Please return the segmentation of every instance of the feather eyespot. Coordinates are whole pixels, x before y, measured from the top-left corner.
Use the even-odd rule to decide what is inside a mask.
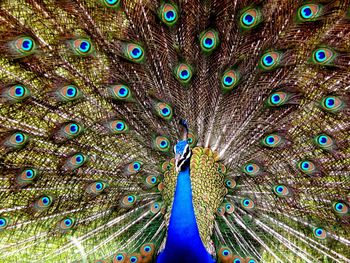
[[[130,256],[129,261],[132,263],[136,263],[140,261],[140,256],[138,254],[134,253]]]
[[[28,36],[23,36],[19,37],[15,40],[11,42],[11,46],[12,46],[19,57],[24,57],[33,54],[37,48],[37,45],[33,38],[32,38]]]
[[[235,180],[231,179],[226,179],[225,182],[225,186],[228,188],[232,189],[236,187],[236,185],[237,185]]]
[[[285,197],[289,195],[290,193],[289,189],[286,186],[282,185],[277,185],[273,187],[273,191],[277,196],[281,197]]]
[[[317,227],[313,229],[313,234],[316,238],[321,239],[326,239],[327,235],[327,233],[323,228]]]
[[[118,8],[120,6],[121,0],[102,0],[102,2],[106,7],[111,8]]]
[[[244,12],[243,13],[240,18],[240,24],[243,29],[247,30],[251,29],[255,27],[262,21],[262,17],[260,9],[252,8],[250,9],[249,9]]]
[[[262,144],[267,147],[272,148],[277,147],[281,145],[283,140],[281,136],[277,134],[271,134],[266,136],[265,136],[262,141]]]
[[[153,255],[155,251],[155,249],[154,244],[150,243],[145,243],[147,244],[142,245],[140,249],[140,254],[144,257],[149,257]]]
[[[238,85],[240,79],[240,75],[239,72],[232,69],[229,69],[225,71],[221,79],[221,87],[223,91],[224,92],[228,92]]]
[[[255,206],[254,201],[249,198],[245,198],[241,200],[241,204],[244,209],[250,210],[254,208]]]
[[[323,109],[329,112],[334,113],[338,112],[344,108],[345,104],[341,99],[335,96],[326,96],[321,100],[320,104]]]
[[[267,105],[272,107],[276,107],[284,105],[288,100],[289,98],[289,94],[285,92],[281,91],[277,91],[277,92],[272,93],[269,97],[267,101]]]
[[[76,86],[72,85],[68,85],[60,88],[56,91],[56,93],[58,100],[63,101],[72,101],[80,97],[81,96],[81,92],[80,91]]]
[[[123,101],[130,100],[131,96],[131,92],[129,87],[125,85],[121,84],[116,84],[118,85],[113,85],[109,87],[108,88],[110,93],[113,98],[119,100]]]
[[[141,170],[142,164],[142,163],[138,161],[135,161],[131,163],[127,166],[127,171],[129,174],[133,174],[137,173]]]
[[[134,43],[128,43],[124,45],[124,49],[123,54],[124,52],[124,57],[130,61],[137,63],[140,63],[144,61],[145,55],[144,49],[139,45]]]
[[[337,202],[333,203],[333,208],[336,213],[340,215],[345,215],[349,213],[349,206],[347,205],[343,202]]]
[[[93,48],[92,44],[90,40],[86,38],[76,38],[78,39],[71,40],[70,44],[73,52],[77,55],[80,56],[86,56],[91,54],[93,50]]]
[[[281,52],[271,51],[270,52],[266,52],[261,58],[259,62],[259,65],[262,70],[266,71],[274,69],[279,66],[282,56]]]
[[[189,83],[192,77],[192,69],[190,65],[184,63],[180,63],[175,69],[175,76],[178,80],[181,83],[185,85]]]
[[[231,262],[236,263],[243,263],[244,262],[242,258],[236,255],[233,256],[233,261]]]
[[[246,262],[249,263],[257,263],[257,261],[255,259],[251,258],[246,258]]]
[[[132,195],[129,195],[125,196],[122,200],[122,204],[127,207],[130,207],[134,205],[136,201],[136,196]]]
[[[233,204],[229,202],[227,202],[224,207],[225,207],[225,211],[227,214],[231,214],[233,213],[235,208]]]
[[[250,176],[255,176],[261,173],[261,169],[260,168],[256,163],[251,163],[251,162],[244,165],[243,170],[244,173]]]
[[[80,153],[77,153],[72,156],[67,160],[67,164],[68,168],[73,170],[78,168],[80,167],[86,162],[87,158],[86,156]]]
[[[69,123],[65,125],[61,128],[61,130],[65,138],[70,139],[77,137],[78,135],[82,133],[83,129],[81,125],[77,123]]]
[[[316,167],[314,163],[310,161],[306,160],[302,161],[301,160],[298,164],[298,168],[304,173],[308,175],[314,174],[316,171]]]
[[[330,65],[333,60],[335,59],[336,55],[331,49],[327,48],[319,48],[315,50],[314,50],[312,54],[312,62],[316,64],[323,65]]]
[[[313,4],[308,4],[301,6],[298,10],[298,17],[301,22],[309,21],[313,21],[319,17],[321,13],[322,7],[321,5]]]
[[[160,102],[155,105],[155,109],[158,116],[168,121],[172,119],[173,113],[172,107],[168,104],[163,102]]]
[[[172,26],[175,25],[178,20],[179,16],[179,14],[177,6],[171,3],[165,3],[160,7],[159,12],[159,16],[164,23],[168,26]]]
[[[161,205],[159,202],[155,202],[151,204],[150,207],[150,211],[154,214],[158,213],[160,210],[162,206]]]
[[[104,182],[100,181],[97,181],[92,183],[86,188],[86,192],[90,194],[98,195],[102,193],[107,187],[108,189],[108,184]]]
[[[53,201],[52,197],[50,196],[46,196],[46,195],[41,197],[34,202],[34,209],[37,211],[42,211],[48,209],[51,205]]]
[[[27,98],[31,95],[31,93],[29,89],[23,85],[18,84],[12,86],[7,89],[5,89],[2,95],[9,101],[15,103],[20,102]]]
[[[164,136],[159,136],[155,138],[155,142],[154,142],[156,149],[157,149],[162,152],[168,152],[170,149],[170,142],[168,138]]]
[[[9,222],[8,218],[1,216],[0,217],[0,231],[3,230],[8,227],[9,223]]]
[[[207,53],[211,53],[213,51],[218,47],[219,43],[219,39],[218,32],[214,30],[208,30],[201,33],[199,38],[200,40],[200,46],[203,52]]]
[[[113,259],[113,263],[115,263],[119,262],[124,263],[127,258],[127,254],[125,253],[118,253],[114,255]]]
[[[29,139],[29,137],[24,133],[19,131],[12,134],[12,135],[8,137],[4,143],[6,146],[10,148],[15,150],[24,147],[27,143]]]
[[[316,135],[315,140],[314,138],[316,144],[321,148],[325,150],[331,150],[333,149],[335,145],[333,139],[329,136],[325,134],[321,134],[317,136]]]
[[[146,177],[145,182],[148,187],[154,187],[159,181],[157,177],[153,175],[150,175]]]
[[[33,168],[29,168],[25,169],[17,176],[16,181],[19,185],[24,186],[32,183],[34,180],[38,175],[38,170],[37,170]]]
[[[110,131],[116,134],[120,134],[125,133],[129,131],[129,128],[127,124],[122,120],[113,120],[114,121],[110,121],[108,124]]]
[[[227,247],[222,247],[218,252],[219,263],[220,262],[231,262],[232,255],[232,251]]]
[[[73,218],[71,217],[67,217],[63,219],[59,222],[58,223],[58,227],[60,231],[64,233],[68,231],[74,227],[76,222],[77,221]]]

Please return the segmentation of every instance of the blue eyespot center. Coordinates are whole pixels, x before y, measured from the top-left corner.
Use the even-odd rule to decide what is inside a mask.
[[[274,143],[275,140],[273,136],[268,136],[266,139],[266,143],[270,145]]]
[[[159,208],[158,204],[155,204],[154,207],[156,209],[158,209]]]
[[[106,2],[111,5],[117,4],[116,3],[120,0],[106,0]]]
[[[16,97],[22,97],[24,95],[25,91],[23,87],[21,86],[16,86],[15,89],[15,93]]]
[[[161,110],[161,111],[163,115],[164,116],[168,116],[170,114],[170,110],[166,107]]]
[[[277,192],[279,193],[283,192],[284,188],[283,186],[278,186],[276,189]]]
[[[236,259],[235,258],[234,263],[240,263],[242,262],[238,259]]]
[[[317,236],[321,236],[323,232],[323,230],[319,228],[318,229],[317,228],[315,232]]]
[[[231,253],[227,250],[224,250],[223,253],[224,256],[226,256],[230,254]]]
[[[176,15],[174,11],[172,10],[170,10],[166,12],[165,15],[165,19],[170,22],[174,21],[176,17]]]
[[[28,170],[27,169],[25,173],[27,178],[30,179],[34,176],[34,174],[33,170],[29,169]]]
[[[42,198],[42,202],[46,207],[48,205],[50,201],[48,197],[44,197]]]
[[[130,201],[130,203],[134,201],[134,197],[132,196],[128,196],[128,198],[127,199],[129,203]]]
[[[102,183],[98,182],[97,184],[96,182],[96,188],[97,190],[101,190],[103,187]]]
[[[123,122],[117,122],[116,126],[116,130],[121,131],[123,130],[125,126]]]
[[[313,13],[311,8],[308,6],[306,6],[301,9],[301,13],[303,18],[307,19],[311,17],[312,17]]]
[[[66,91],[66,96],[69,97],[75,97],[75,96],[77,92],[76,88],[72,86],[69,86]]]
[[[2,227],[6,225],[6,220],[2,218],[0,218],[0,227]]]
[[[274,94],[273,96],[272,94],[271,100],[273,104],[277,104],[280,103],[281,99],[280,95],[276,94]]]
[[[132,49],[131,53],[133,58],[138,59],[136,58],[140,58],[142,54],[142,50],[140,48],[136,47]]]
[[[155,183],[157,181],[156,177],[152,177],[151,180],[152,183]]]
[[[15,139],[16,143],[22,143],[24,140],[24,136],[22,134],[18,133],[15,135]]]
[[[250,204],[250,200],[245,199],[243,203],[244,206],[248,206]]]
[[[337,203],[335,207],[337,211],[341,211],[343,209],[344,205],[341,203]]]
[[[188,70],[184,69],[186,70],[182,70],[180,73],[181,80],[182,79],[187,79],[189,77],[189,73]]]
[[[123,87],[121,87],[118,92],[118,95],[121,97],[126,97],[127,96],[129,92],[127,88]]]
[[[211,48],[214,44],[214,42],[212,38],[205,38],[204,41],[204,46],[207,48]]]
[[[151,247],[150,246],[146,246],[145,248],[144,246],[144,251],[148,252],[151,251]]]
[[[303,169],[306,170],[308,169],[310,165],[309,166],[309,162],[305,161],[304,161],[301,166],[302,166]]]
[[[79,46],[80,51],[84,53],[88,52],[90,50],[91,44],[87,41],[83,40],[83,42],[82,40]]]
[[[70,132],[73,134],[77,133],[79,129],[78,125],[76,124],[71,124],[70,127]]]
[[[140,168],[140,164],[136,162],[137,163],[134,163],[133,167],[135,170],[139,170]]]
[[[316,60],[320,62],[322,62],[326,60],[326,52],[324,50],[320,50],[316,52]]]
[[[252,172],[254,169],[253,165],[248,165],[247,164],[246,169],[248,172]]]
[[[328,139],[326,136],[320,136],[318,140],[319,144],[324,145],[327,143]]]
[[[243,22],[245,25],[249,25],[248,26],[253,24],[255,19],[254,18],[251,14],[245,14],[243,17]]]
[[[78,164],[82,163],[84,159],[85,158],[81,155],[77,155],[75,159]]]
[[[232,184],[232,182],[230,181],[226,181],[226,185],[229,186],[233,185]]]
[[[335,99],[333,98],[327,98],[326,100],[326,104],[327,108],[333,108],[335,105]]]
[[[32,49],[33,43],[33,41],[29,39],[24,39],[26,40],[23,40],[22,44],[22,48],[24,51],[28,51]]]
[[[274,62],[274,60],[272,56],[270,55],[265,55],[263,59],[264,64],[267,66],[271,66]]]
[[[70,226],[72,224],[72,220],[70,219],[66,219],[65,218],[64,223],[66,226]]]
[[[234,80],[231,76],[225,76],[224,80],[224,84],[227,86],[229,86],[233,84]]]
[[[166,148],[168,144],[167,141],[163,140],[160,142],[160,147],[162,148]]]
[[[119,261],[123,260],[124,258],[124,256],[122,255],[117,255],[116,259]]]
[[[137,258],[134,256],[133,255],[130,259],[130,261],[134,263],[135,262],[137,262]]]

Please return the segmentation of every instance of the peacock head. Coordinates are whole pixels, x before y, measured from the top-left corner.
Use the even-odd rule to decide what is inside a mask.
[[[175,166],[176,172],[178,172],[185,169],[189,164],[190,159],[191,155],[191,150],[187,141],[188,140],[180,140],[182,141],[178,141],[176,145],[174,146],[175,160]]]

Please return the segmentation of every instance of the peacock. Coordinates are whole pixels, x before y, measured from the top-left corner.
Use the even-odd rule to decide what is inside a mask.
[[[350,0],[344,0],[5,0],[0,2],[0,262],[9,263],[15,262],[174,263],[249,263],[350,262]]]

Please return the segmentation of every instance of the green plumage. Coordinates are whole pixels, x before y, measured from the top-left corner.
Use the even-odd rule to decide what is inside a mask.
[[[187,119],[190,130],[186,138],[192,151],[190,163],[194,210],[201,238],[207,250],[217,262],[232,262],[235,258],[262,262],[350,262],[350,143],[349,91],[350,79],[350,1],[326,0],[316,1],[286,0],[247,1],[217,0],[204,1],[88,0],[31,0],[5,1],[0,2],[0,262],[116,262],[119,255],[128,263],[135,257],[142,263],[153,262],[164,248],[177,179],[173,147],[181,137],[179,119]]]

